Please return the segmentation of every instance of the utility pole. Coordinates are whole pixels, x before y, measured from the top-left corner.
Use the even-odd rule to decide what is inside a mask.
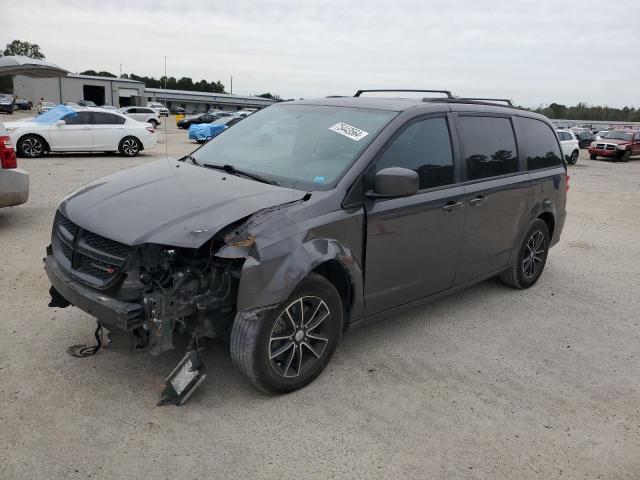
[[[119,78],[122,78],[122,65],[124,64],[120,63],[119,66]]]
[[[233,94],[233,78],[231,75],[230,80],[230,93]]]

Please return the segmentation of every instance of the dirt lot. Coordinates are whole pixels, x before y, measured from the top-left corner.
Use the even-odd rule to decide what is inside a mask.
[[[524,292],[510,289],[492,280],[426,306],[346,334],[328,370],[311,386],[287,396],[269,397],[255,392],[232,367],[226,346],[212,343],[204,355],[210,377],[184,407],[155,407],[163,378],[178,360],[179,355],[124,357],[107,351],[86,359],[71,358],[65,351],[70,344],[91,343],[95,322],[76,308],[48,309],[48,283],[41,264],[57,202],[73,188],[103,175],[164,156],[165,142],[134,160],[104,155],[60,156],[18,161],[31,175],[31,197],[27,205],[0,210],[0,299],[0,479],[112,478],[386,478],[471,479],[640,478],[640,159],[627,164],[587,160],[584,150],[577,165],[572,167],[568,217],[561,243],[552,250],[544,275],[535,287]],[[192,149],[183,132],[170,125],[166,137],[168,155],[183,155]]]

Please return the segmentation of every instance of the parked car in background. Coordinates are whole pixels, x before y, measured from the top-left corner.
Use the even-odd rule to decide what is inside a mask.
[[[13,96],[5,94],[0,94],[0,111],[9,114],[13,114],[16,108],[14,103]]]
[[[640,155],[640,131],[624,130],[612,130],[607,133],[599,140],[592,142],[588,150],[591,160],[595,160],[598,157],[612,158],[627,162],[631,156]]]
[[[588,132],[585,131],[578,134],[576,137],[579,143],[579,148],[582,149],[587,149],[594,140],[596,140],[596,135],[592,133]]]
[[[231,114],[211,113],[207,112],[202,114],[190,117],[187,117],[178,121],[177,124],[178,127],[184,129],[188,129],[192,124],[210,123],[224,116],[231,116]]]
[[[168,117],[170,112],[169,111],[165,106],[165,105],[159,102],[149,102],[148,104],[147,102],[147,107],[152,109],[156,111],[160,116],[164,116]]]
[[[2,123],[0,123],[0,208],[19,205],[27,202],[29,194],[29,174],[23,170],[18,168],[16,155],[11,138]]]
[[[347,327],[395,314],[495,276],[514,289],[533,287],[543,273],[550,248],[559,242],[565,221],[568,177],[557,136],[547,118],[526,110],[456,98],[449,93],[445,101],[350,97],[287,102],[270,106],[246,118],[179,161],[163,159],[95,181],[62,200],[57,210],[45,261],[52,307],[75,306],[97,318],[99,328],[108,328],[113,343],[124,349],[158,355],[187,343],[181,362],[167,380],[161,402],[181,404],[204,379],[200,347],[206,338],[227,338],[232,362],[259,390],[275,393],[292,392],[314,381],[328,365]],[[281,130],[273,126],[292,123],[295,128]]]
[[[584,132],[592,133],[590,129],[585,127],[580,127],[574,126],[576,127],[572,127],[568,130],[572,131],[576,136]]]
[[[66,101],[63,105],[68,107],[76,109],[77,108],[81,108],[83,107],[79,104],[75,102]]]
[[[610,130],[606,129],[605,130],[601,130],[596,133],[596,140],[599,140],[603,138]]]
[[[184,115],[186,114],[186,110],[184,108],[180,107],[173,107],[170,109],[170,113],[176,115]]]
[[[103,105],[98,108],[100,108],[104,110],[111,111],[118,111],[118,108],[114,106],[108,105]]]
[[[234,113],[235,116],[246,117],[256,112],[253,110],[241,110]]]
[[[124,107],[119,110],[119,112],[125,115],[138,121],[151,124],[154,129],[158,127],[161,124],[158,113],[154,110],[150,108],[142,107]]]
[[[223,117],[211,123],[193,124],[188,128],[188,138],[196,141],[199,143],[204,143],[213,138],[226,129],[242,120],[245,117]]]
[[[86,107],[97,107],[97,105],[95,103],[95,102],[88,100],[80,100],[78,103],[79,106]]]
[[[568,164],[576,164],[579,156],[579,141],[571,130],[556,130],[560,143],[562,150],[563,155]]]
[[[98,108],[82,108],[78,110],[60,105],[41,115],[25,121],[7,122],[5,126],[19,155],[31,158],[39,157],[49,152],[118,152],[125,156],[135,156],[145,149],[154,147],[157,141],[153,127],[116,112],[108,112]]]
[[[29,111],[32,107],[32,103],[31,102],[24,99],[16,99],[15,102],[15,106],[16,106],[18,110],[25,110]]]

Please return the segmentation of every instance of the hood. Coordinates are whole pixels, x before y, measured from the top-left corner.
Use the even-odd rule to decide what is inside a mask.
[[[608,143],[616,145],[633,143],[632,142],[632,140],[625,140],[610,138],[605,138],[599,137],[598,140],[599,143]]]
[[[220,171],[200,167],[170,159],[165,159],[122,171],[91,183],[75,191],[61,202],[60,209],[65,216],[86,230],[131,246],[146,243],[153,243],[179,247],[198,248],[224,227],[262,209],[302,199],[306,192],[266,184]]]

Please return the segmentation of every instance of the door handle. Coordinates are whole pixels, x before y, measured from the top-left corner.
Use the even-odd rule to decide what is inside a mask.
[[[446,212],[450,212],[455,210],[463,206],[463,203],[458,201],[451,201],[447,203],[442,207],[442,210]]]
[[[479,195],[469,201],[470,206],[481,206],[485,204],[487,200],[487,197],[483,195]]]

